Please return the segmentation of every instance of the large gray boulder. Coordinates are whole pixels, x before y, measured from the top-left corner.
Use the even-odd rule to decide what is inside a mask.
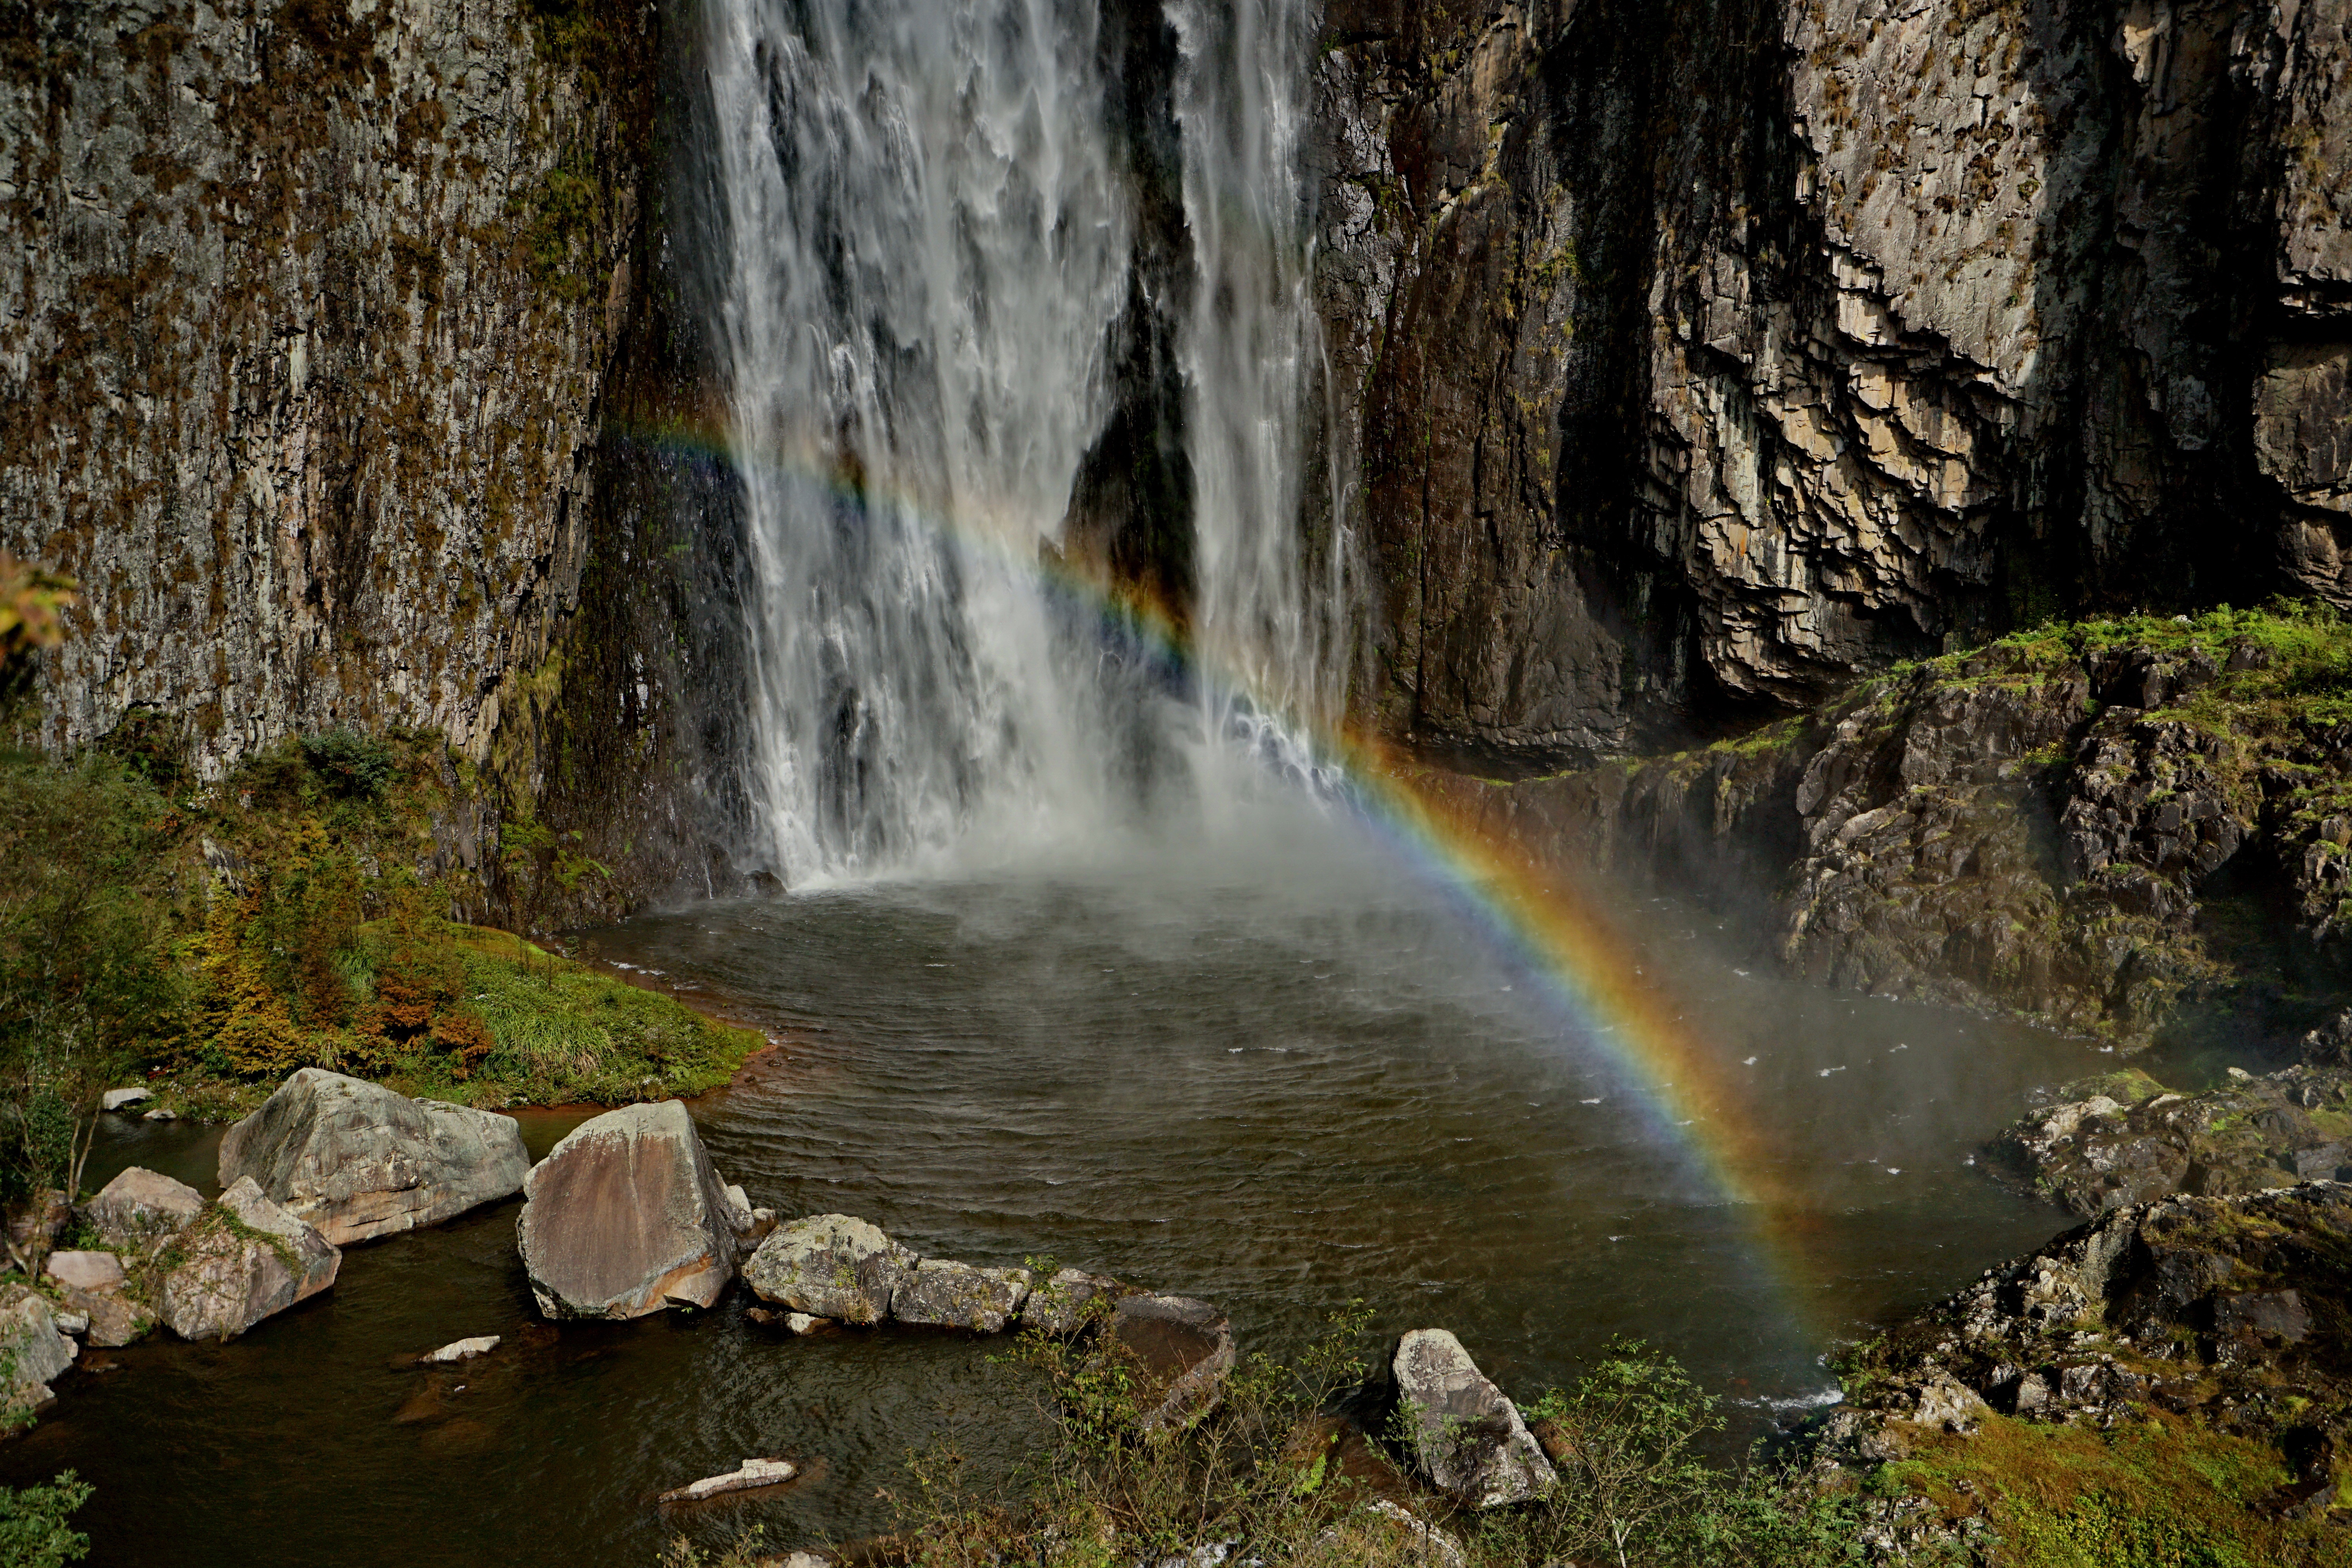
[[[682,1102],[671,1100],[625,1107],[595,1117],[570,1132],[527,1176],[517,1240],[540,1310],[549,1318],[635,1318],[677,1305],[709,1308],[734,1276],[738,1253],[732,1205]]]
[[[163,1277],[161,1289],[163,1322],[175,1333],[187,1340],[227,1339],[333,1285],[342,1256],[317,1229],[268,1200],[250,1176],[240,1177],[198,1221],[178,1236],[173,1249],[179,1258]]]
[[[37,1409],[55,1398],[48,1384],[70,1367],[79,1350],[73,1341],[58,1331],[52,1304],[20,1284],[10,1288],[12,1298],[0,1306],[0,1373],[5,1373],[7,1385],[0,1391],[0,1409],[11,1412]]]
[[[170,1238],[194,1224],[205,1209],[205,1200],[195,1189],[154,1171],[134,1166],[123,1170],[81,1209],[83,1219],[110,1250],[136,1253]]]
[[[1207,1413],[1222,1398],[1222,1384],[1237,1362],[1237,1349],[1227,1317],[1209,1303],[1176,1296],[1137,1294],[1120,1298],[1104,1330],[1108,1340],[1131,1360],[1139,1372],[1142,1407],[1138,1425],[1145,1432],[1181,1429]]]
[[[249,1175],[276,1204],[310,1224],[338,1247],[433,1224],[511,1194],[522,1186],[530,1163],[514,1118],[433,1100],[415,1100],[364,1080],[307,1067],[291,1075],[260,1109],[225,1133],[219,1151],[219,1179],[224,1190]]]
[[[1556,1483],[1556,1474],[1512,1402],[1483,1374],[1457,1339],[1446,1330],[1412,1330],[1401,1338],[1391,1363],[1414,1458],[1432,1483],[1472,1507],[1486,1508],[1523,1502],[1547,1495]]]
[[[877,1323],[890,1312],[893,1297],[904,1276],[916,1266],[915,1256],[868,1222],[845,1215],[824,1215],[797,1220],[777,1229],[763,1241],[744,1268],[745,1280],[761,1298],[813,1316],[861,1324]]]
[[[1018,1311],[1030,1290],[1031,1274],[1026,1268],[979,1267],[946,1259],[924,1258],[901,1275],[891,1296],[891,1316],[909,1324],[960,1328],[988,1333],[1001,1332]]]

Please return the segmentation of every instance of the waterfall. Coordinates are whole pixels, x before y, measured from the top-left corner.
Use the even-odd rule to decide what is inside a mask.
[[[1181,334],[1192,424],[1202,710],[1177,717],[1134,680],[1111,678],[1038,563],[1062,531],[1077,472],[1118,395],[1108,345],[1126,301],[1137,218],[1120,173],[1095,0],[705,0],[709,154],[722,255],[711,258],[729,442],[741,480],[756,589],[745,613],[752,693],[751,773],[764,848],[792,886],[953,858],[964,845],[1066,841],[1131,814],[1135,782],[1112,737],[1148,724],[1194,728],[1210,744],[1171,749],[1197,760],[1236,728],[1265,735],[1270,715],[1316,710],[1328,614],[1308,590],[1297,538],[1300,389],[1314,343],[1298,151],[1308,18],[1297,0],[1198,3],[1170,14],[1182,46],[1177,103],[1197,289]]]

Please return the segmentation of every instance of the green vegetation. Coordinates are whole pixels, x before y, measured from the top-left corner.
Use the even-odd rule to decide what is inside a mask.
[[[2199,1568],[2295,1568],[2343,1562],[2343,1530],[2318,1518],[2284,1519],[2263,1505],[2294,1478],[2277,1452],[2265,1444],[2154,1413],[2144,1421],[2104,1432],[2084,1426],[2046,1425],[1992,1415],[1969,1437],[1937,1434],[1882,1473],[1888,1483],[1925,1496],[1949,1518],[1983,1517],[1997,1542],[1990,1560],[2002,1568],[2133,1568],[2176,1564]]]
[[[1563,1478],[1544,1501],[1472,1513],[1406,1481],[1397,1458],[1411,1448],[1401,1425],[1377,1443],[1328,1412],[1369,1370],[1355,1352],[1366,1319],[1349,1312],[1293,1364],[1255,1356],[1235,1370],[1216,1409],[1178,1431],[1139,1436],[1137,1420],[1158,1396],[1149,1375],[1098,1338],[1066,1342],[1028,1334],[1010,1360],[1036,1379],[1053,1436],[1005,1494],[982,1494],[966,1486],[961,1456],[945,1447],[911,1457],[893,1533],[845,1554],[852,1560],[952,1568],[1017,1563],[1072,1568],[1182,1560],[1202,1547],[1232,1542],[1228,1560],[1315,1568],[1386,1568],[1447,1561],[1410,1520],[1422,1519],[1457,1543],[1466,1568],[1525,1568],[1556,1563],[1796,1567],[1862,1561],[1860,1530],[1890,1503],[1873,1490],[1758,1462],[1731,1468],[1703,1459],[1698,1448],[1724,1426],[1715,1405],[1670,1359],[1621,1341],[1575,1388],[1549,1394],[1528,1408]],[[663,1559],[664,1568],[744,1568],[761,1560],[756,1538],[715,1555],[677,1540]]]
[[[516,938],[445,919],[452,902],[479,904],[485,882],[435,836],[474,790],[470,771],[429,736],[331,731],[265,751],[217,787],[174,796],[185,781],[145,736],[66,766],[27,754],[0,754],[0,1198],[49,1186],[75,1189],[103,1089],[144,1079],[166,1107],[194,1114],[241,1114],[293,1068],[310,1064],[373,1078],[410,1093],[476,1103],[617,1101],[700,1092],[725,1081],[761,1041],[758,1035],[709,1022],[674,1002]],[[595,868],[544,831],[524,824],[496,866],[510,895],[528,904]]]
[[[89,1500],[94,1489],[79,1480],[73,1470],[58,1474],[48,1487],[0,1488],[0,1568],[58,1568],[87,1557],[89,1547],[89,1537],[69,1528],[69,1517]]]

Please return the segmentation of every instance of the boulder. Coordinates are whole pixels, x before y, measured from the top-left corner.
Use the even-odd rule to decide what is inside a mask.
[[[55,1398],[48,1384],[69,1368],[78,1354],[79,1346],[57,1328],[55,1310],[46,1300],[20,1284],[13,1288],[13,1298],[0,1307],[0,1369],[5,1370],[6,1388],[0,1392],[0,1406],[11,1412],[39,1408]]]
[[[100,1102],[102,1112],[117,1112],[152,1100],[152,1090],[139,1087],[129,1087],[107,1090],[102,1093]]]
[[[945,1259],[924,1258],[901,1275],[891,1295],[891,1315],[904,1323],[959,1328],[991,1333],[1002,1331],[1020,1309],[1030,1289],[1032,1277],[1026,1268],[978,1267]]]
[[[232,1339],[259,1321],[331,1287],[339,1273],[341,1253],[313,1227],[271,1202],[250,1177],[241,1177],[200,1219],[180,1235],[174,1249],[180,1259],[163,1277],[161,1290],[163,1321],[185,1340]]]
[[[374,1084],[312,1067],[293,1073],[261,1108],[225,1133],[219,1149],[219,1179],[224,1189],[250,1175],[268,1197],[341,1247],[439,1222],[520,1190],[530,1166],[518,1124],[512,1118],[433,1100],[415,1100]]]
[[[1034,1287],[1022,1309],[1022,1325],[1048,1334],[1065,1335],[1077,1332],[1094,1320],[1089,1303],[1098,1299],[1113,1300],[1130,1292],[1130,1289],[1116,1279],[1066,1268],[1056,1271],[1045,1283]]]
[[[1222,1384],[1238,1358],[1228,1319],[1210,1304],[1183,1297],[1138,1294],[1120,1299],[1106,1327],[1107,1339],[1133,1360],[1141,1374],[1139,1391],[1144,1408],[1138,1424],[1146,1433],[1181,1428],[1213,1408],[1221,1396]]]
[[[877,1323],[887,1314],[900,1278],[915,1266],[915,1256],[868,1222],[845,1215],[824,1215],[794,1221],[777,1229],[762,1242],[745,1267],[745,1280],[760,1297],[813,1316],[861,1324]]]
[[[791,1479],[799,1472],[792,1463],[781,1459],[745,1458],[737,1470],[709,1478],[661,1493],[657,1500],[664,1504],[696,1501],[727,1493],[781,1484]]]
[[[205,1199],[191,1186],[150,1170],[136,1166],[123,1170],[81,1209],[84,1220],[107,1246],[117,1252],[138,1251],[186,1229],[204,1212]]]
[[[1471,1507],[1486,1508],[1529,1501],[1546,1495],[1556,1483],[1556,1474],[1514,1405],[1480,1371],[1456,1338],[1446,1330],[1412,1330],[1401,1338],[1391,1363],[1414,1458],[1432,1483]]]
[[[627,1106],[599,1115],[573,1130],[528,1174],[518,1227],[518,1245],[541,1311],[549,1318],[635,1318],[679,1305],[708,1309],[735,1275],[738,1247],[726,1192],[682,1102],[672,1100]]]
[[[419,1365],[440,1365],[473,1359],[487,1354],[501,1342],[501,1336],[487,1335],[462,1339],[444,1345],[417,1358]]]
[[[51,1255],[45,1268],[68,1309],[86,1320],[85,1335],[94,1347],[111,1348],[128,1344],[143,1336],[154,1323],[153,1314],[130,1299],[126,1276],[120,1258],[109,1251],[67,1251]]]

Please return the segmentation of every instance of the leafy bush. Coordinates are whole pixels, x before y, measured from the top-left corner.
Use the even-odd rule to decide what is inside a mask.
[[[298,744],[301,756],[330,793],[343,799],[371,801],[380,798],[395,775],[396,761],[393,748],[383,739],[342,727],[299,739]]]
[[[59,1568],[86,1557],[90,1546],[87,1536],[69,1528],[69,1517],[89,1500],[94,1489],[79,1480],[73,1470],[59,1473],[48,1487],[0,1488],[0,1568]]]

